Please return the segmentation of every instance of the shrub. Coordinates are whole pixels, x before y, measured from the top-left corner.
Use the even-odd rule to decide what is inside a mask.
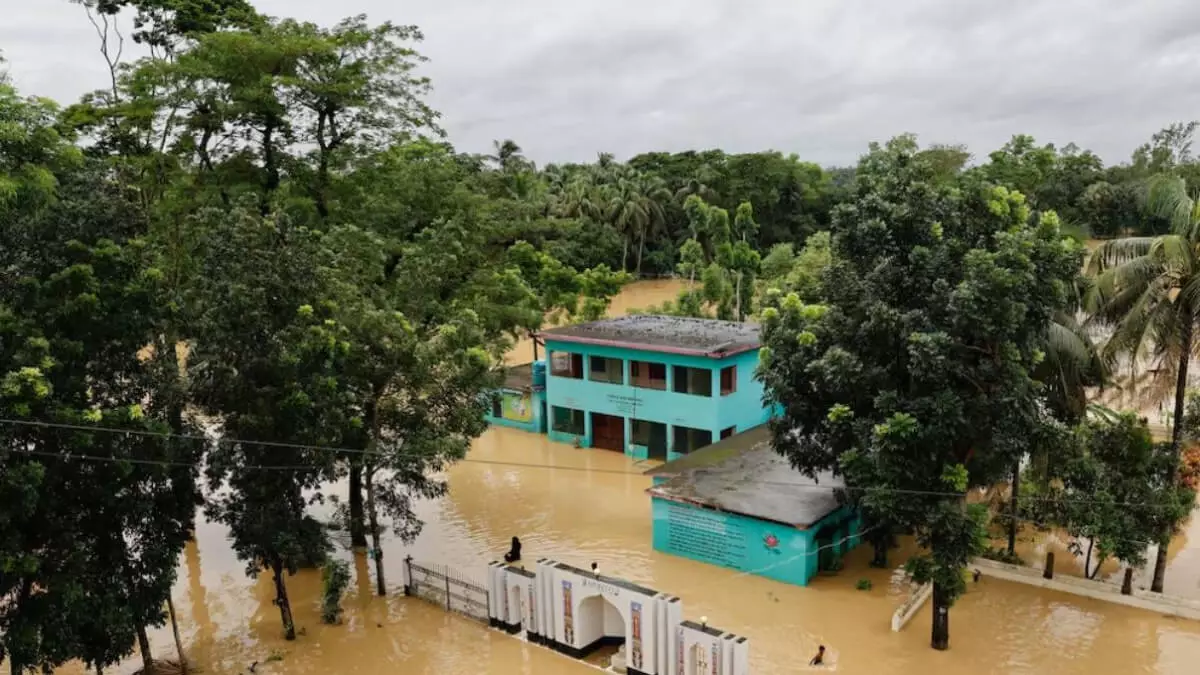
[[[860,591],[868,591],[872,589],[873,585],[870,579],[862,578],[857,581],[856,585],[856,589]]]
[[[329,624],[335,624],[340,623],[342,611],[340,604],[341,597],[348,584],[350,579],[348,563],[338,560],[330,560],[324,565],[322,575],[323,583],[322,622]]]
[[[987,548],[981,555],[981,557],[999,562],[1016,565],[1024,566],[1025,562],[1020,556],[1015,553],[1011,553],[1005,548]]]

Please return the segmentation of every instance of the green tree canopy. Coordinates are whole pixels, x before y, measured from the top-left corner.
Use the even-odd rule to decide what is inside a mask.
[[[781,406],[785,414],[773,424],[775,446],[806,474],[831,469],[845,476],[851,499],[873,519],[914,531],[925,552],[909,564],[917,580],[934,582],[934,648],[948,645],[948,608],[964,589],[963,567],[980,550],[983,513],[960,498],[972,486],[993,484],[1025,451],[1027,440],[1052,423],[1040,402],[1040,385],[1030,374],[1045,355],[1048,323],[1063,305],[1083,257],[1079,246],[1061,235],[1053,217],[1031,225],[1029,208],[1020,194],[968,178],[953,186],[937,178],[936,168],[920,157],[913,137],[899,137],[865,155],[858,166],[854,201],[838,208],[834,219],[833,261],[823,284],[824,305],[805,305],[796,294],[780,297],[764,313],[764,354],[760,374],[767,388],[767,401]]]

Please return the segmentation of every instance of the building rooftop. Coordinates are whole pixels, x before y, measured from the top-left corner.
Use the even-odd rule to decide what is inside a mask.
[[[505,375],[504,388],[517,391],[530,391],[533,387],[533,363],[527,363],[518,365],[510,366],[505,369]]]
[[[706,319],[653,315],[631,315],[545,330],[538,333],[541,338],[556,341],[619,347],[652,351],[719,358],[760,348],[759,326],[755,324]]]
[[[762,425],[650,470],[645,474],[669,480],[647,490],[652,496],[807,529],[840,507],[835,489],[843,485],[841,479],[828,472],[819,473],[814,481],[790,466],[787,460],[773,450],[768,425]]]

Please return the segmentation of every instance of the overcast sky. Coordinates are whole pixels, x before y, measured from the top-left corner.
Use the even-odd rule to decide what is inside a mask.
[[[485,151],[494,139],[513,138],[536,162],[590,160],[601,150],[626,158],[641,151],[720,148],[729,151],[780,150],[825,164],[851,164],[870,142],[910,130],[924,142],[966,143],[979,158],[1019,132],[1061,145],[1073,141],[1112,162],[1126,160],[1133,148],[1169,122],[1200,118],[1200,3],[1196,0],[670,0],[254,0],[262,12],[328,23],[352,14],[420,26],[435,88],[431,103],[444,114],[444,126],[460,151]],[[106,74],[96,50],[98,41],[81,9],[65,0],[0,0],[0,47],[21,90],[67,101],[104,84]]]

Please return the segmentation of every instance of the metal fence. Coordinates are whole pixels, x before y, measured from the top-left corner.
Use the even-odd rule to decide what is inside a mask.
[[[408,572],[409,585],[405,586],[405,594],[420,598],[443,607],[448,611],[456,612],[485,623],[489,621],[489,601],[487,589],[479,582],[446,565],[419,563],[410,556],[405,559]]]

